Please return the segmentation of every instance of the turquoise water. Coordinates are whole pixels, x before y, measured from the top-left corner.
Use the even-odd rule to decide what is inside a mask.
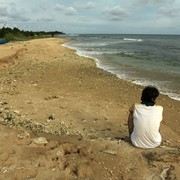
[[[73,40],[69,43],[66,43],[65,46],[76,49],[78,54],[84,56],[94,58],[98,67],[117,75],[120,78],[128,80],[135,84],[139,84],[144,86],[149,85],[153,85],[157,87],[162,93],[167,95],[173,99],[180,100],[180,35],[101,35],[97,35],[74,35],[66,36],[64,37]]]

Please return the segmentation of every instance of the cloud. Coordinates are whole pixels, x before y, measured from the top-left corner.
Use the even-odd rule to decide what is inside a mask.
[[[65,6],[61,4],[56,4],[56,8],[55,6],[56,10],[64,10],[65,8]]]
[[[3,19],[0,18],[0,25],[4,23],[5,23]],[[0,27],[1,29],[1,25]]]
[[[37,20],[39,21],[50,22],[54,21],[54,18],[48,17],[44,17],[39,19]]]
[[[6,7],[0,7],[0,16],[7,16],[8,12]]]
[[[88,17],[84,16],[80,16],[79,19],[79,21],[86,22],[90,22],[91,21]]]
[[[13,13],[9,15],[8,18],[13,21],[17,21],[15,22],[20,21],[18,22],[22,21],[25,22],[30,21],[30,18],[29,18],[17,13]]]
[[[105,14],[107,15],[108,19],[115,21],[119,21],[126,17],[129,13],[128,12],[126,9],[120,7],[120,6],[116,6],[110,9],[105,10]]]
[[[180,30],[179,28],[180,8],[180,0],[113,0],[109,1],[99,0],[79,0],[75,1],[71,0],[33,0],[29,1],[19,0],[0,0],[0,24],[8,23],[8,25],[17,25],[17,27],[22,28],[38,30],[61,30],[66,33],[93,33],[103,32],[116,33],[136,33],[150,33],[162,33],[166,31],[170,33],[175,33],[175,30],[170,30],[167,28],[174,27],[179,35]],[[115,23],[119,21],[120,23]]]
[[[85,2],[79,2],[81,1],[83,0],[81,0],[78,2],[74,3],[76,2],[71,3],[71,7],[72,5],[76,10],[80,11],[87,10],[96,9],[97,8],[97,4],[91,1]]]
[[[137,0],[137,2],[145,4],[151,3],[155,4],[160,3],[164,3],[162,4],[167,3],[173,3],[177,0]]]
[[[173,3],[177,0],[146,0],[146,1],[154,3],[164,3],[162,4],[167,3]]]
[[[17,11],[16,5],[12,5],[10,9],[8,14],[8,18],[13,21],[24,21],[22,22],[27,21],[28,21],[31,19],[26,16],[27,12],[24,10],[26,9],[18,9]]]
[[[169,4],[170,5],[174,4],[180,0],[128,0],[127,4],[130,6],[132,5],[135,6],[144,6],[148,5],[157,6],[161,6],[163,3],[163,5],[167,4],[167,5]]]
[[[3,21],[28,21],[31,19],[27,17],[26,16],[26,11],[23,9],[17,10],[16,5],[13,3],[9,3],[7,7],[0,7],[0,17],[4,18],[0,21],[4,20]]]
[[[77,12],[77,10],[76,9],[72,7],[69,7],[65,9],[65,14],[71,16],[76,14]]]
[[[67,7],[61,4],[56,4],[55,9],[58,11],[64,12],[66,15],[71,16],[76,14],[77,12],[77,10],[73,7]]]
[[[95,9],[96,8],[96,4],[92,2],[89,1],[85,6],[85,9]]]
[[[161,7],[159,10],[159,12],[160,14],[165,16],[172,17],[177,16],[180,12],[180,8],[179,7],[177,8],[178,7],[171,8]]]

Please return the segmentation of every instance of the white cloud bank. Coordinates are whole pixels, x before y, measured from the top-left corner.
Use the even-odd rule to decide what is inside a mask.
[[[107,1],[101,0],[97,1],[93,0],[89,1],[83,0],[79,0],[75,1],[71,0],[37,0],[26,1],[24,0],[0,0],[0,28],[6,22],[8,26],[19,26],[17,27],[33,30],[59,30],[68,33],[153,33],[180,34],[180,0],[126,0],[128,1],[120,0],[115,0]]]

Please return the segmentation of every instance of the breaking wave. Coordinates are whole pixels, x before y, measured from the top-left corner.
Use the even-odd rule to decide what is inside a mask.
[[[144,40],[140,39],[128,38],[123,38],[124,41],[131,41],[142,42]]]

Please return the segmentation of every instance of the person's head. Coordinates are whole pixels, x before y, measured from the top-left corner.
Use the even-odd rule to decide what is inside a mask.
[[[150,102],[155,102],[156,98],[159,96],[159,92],[157,88],[152,86],[148,86],[144,88],[142,92],[141,101]]]

